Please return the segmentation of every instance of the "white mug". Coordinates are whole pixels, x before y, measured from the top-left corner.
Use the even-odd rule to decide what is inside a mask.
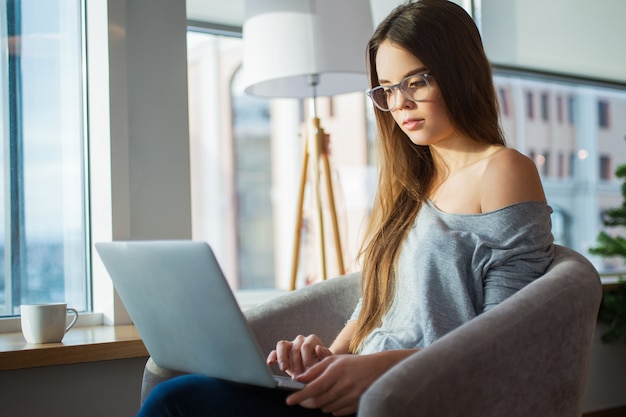
[[[67,304],[63,303],[54,303],[52,304],[41,304],[21,305],[20,309],[21,313],[21,322],[22,332],[25,338],[28,343],[50,343],[61,342],[66,332],[76,323],[78,316],[77,310],[73,308],[67,308]],[[67,326],[67,314],[70,312],[74,314],[72,321]]]

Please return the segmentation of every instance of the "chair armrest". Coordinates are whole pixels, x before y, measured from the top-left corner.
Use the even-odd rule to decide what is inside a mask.
[[[495,308],[460,327],[394,367],[373,384],[361,399],[359,417],[412,416],[416,415],[444,417],[462,415],[466,417],[487,417],[543,415],[555,417],[566,416],[580,416],[592,341],[601,295],[601,286],[597,272],[585,258],[566,248],[558,248],[555,260],[547,273]]]
[[[252,308],[245,311],[245,315],[252,329],[263,352],[267,355],[275,346],[278,340],[290,340],[300,334],[307,335],[316,333],[327,346],[331,343],[350,317],[360,297],[360,272],[334,278],[302,288],[275,298],[268,302]]]

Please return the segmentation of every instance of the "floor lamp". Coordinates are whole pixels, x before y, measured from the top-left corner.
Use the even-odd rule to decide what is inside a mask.
[[[243,30],[244,49],[243,62],[243,83],[246,92],[253,95],[275,98],[311,98],[313,115],[307,134],[299,186],[290,287],[295,290],[300,248],[300,237],[303,215],[304,193],[308,176],[312,177],[314,211],[318,235],[319,272],[322,279],[327,279],[325,231],[321,202],[322,196],[320,178],[322,171],[326,180],[325,187],[328,197],[337,261],[342,275],[344,264],[332,183],[326,136],[317,113],[317,98],[367,89],[365,48],[373,29],[369,1],[358,0],[246,0]]]

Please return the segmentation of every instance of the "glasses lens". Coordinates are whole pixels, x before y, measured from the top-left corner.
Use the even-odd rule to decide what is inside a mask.
[[[410,99],[417,102],[422,101],[427,99],[429,94],[429,85],[426,78],[423,74],[408,77],[403,80],[400,87],[405,96]]]
[[[388,99],[393,100],[393,95],[392,90],[381,86],[376,87],[369,91],[369,95],[375,105],[381,110],[386,111],[391,108],[389,104]]]

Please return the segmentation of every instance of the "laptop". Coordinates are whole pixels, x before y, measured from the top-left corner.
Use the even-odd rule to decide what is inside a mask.
[[[146,347],[154,362],[164,368],[209,376],[230,381],[272,388],[295,390],[302,388],[303,384],[286,377],[273,375],[259,346],[227,282],[210,246],[206,242],[181,241],[121,241],[96,243],[95,247]]]

